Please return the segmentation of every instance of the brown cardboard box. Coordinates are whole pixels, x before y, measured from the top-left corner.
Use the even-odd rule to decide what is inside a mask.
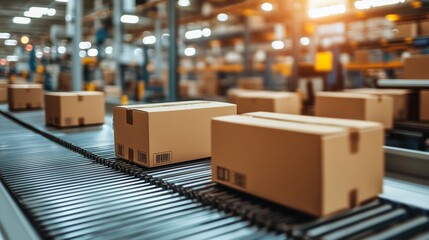
[[[6,80],[0,80],[0,102],[7,102],[8,100],[7,94],[8,92],[7,88],[8,84]]]
[[[411,92],[412,91],[405,89],[381,89],[365,88],[361,88],[359,89],[349,89],[345,91],[349,92],[366,94],[377,95],[381,95],[385,96],[392,97],[394,106],[394,118],[397,119],[408,119],[409,99]]]
[[[252,90],[236,88],[230,88],[232,89],[228,89],[227,94],[227,98],[229,102],[236,104],[236,99],[238,94],[241,93],[245,92],[249,92],[258,91],[256,90]]]
[[[405,59],[404,63],[403,76],[404,79],[429,79],[429,55],[416,55]]]
[[[212,122],[212,180],[231,187],[304,212],[316,216],[326,216],[360,204],[375,197],[382,192],[382,187],[384,171],[384,159],[383,150],[384,132],[381,124],[372,122],[314,117],[273,113],[258,112],[249,114],[214,118]]]
[[[415,22],[411,22],[407,23],[402,23],[398,24],[393,28],[396,29],[398,30],[394,32],[394,38],[402,38],[413,37],[417,36],[417,23]]]
[[[14,110],[37,109],[41,109],[43,106],[43,90],[42,85],[38,84],[10,84],[8,87],[8,99],[9,109]]]
[[[71,74],[67,72],[60,72],[58,78],[58,85],[57,89],[60,91],[72,91],[72,85]]]
[[[219,86],[217,74],[216,72],[206,71],[208,72],[202,72],[198,74],[199,88],[199,93],[200,91],[202,95],[210,96],[214,96],[218,95],[218,88]]]
[[[359,49],[354,51],[354,62],[357,63],[368,63],[370,59],[369,54],[369,50],[365,49]]]
[[[420,93],[420,120],[423,121],[429,121],[429,90],[421,90]]]
[[[209,157],[211,156],[210,141],[210,122],[213,117],[236,114],[236,107],[234,104],[206,101],[187,101],[183,102],[179,102],[156,104],[149,104],[129,106],[120,106],[114,108],[114,128],[115,150],[116,156],[129,160],[139,165],[149,167],[153,167],[192,160]]]
[[[352,93],[338,92],[320,92],[316,94],[315,112],[315,116],[326,117],[373,121],[383,124],[386,129],[391,129],[393,126],[393,101],[392,97]]]
[[[421,21],[420,24],[420,35],[429,35],[429,21]]]
[[[105,97],[120,98],[121,98],[122,94],[122,92],[120,86],[106,85],[105,84],[104,89]]]
[[[105,86],[106,85],[110,85],[115,84],[115,72],[111,70],[106,69],[106,70],[103,71],[103,77]]]
[[[299,114],[301,113],[301,102],[298,94],[294,93],[287,92],[261,91],[254,91],[252,92],[249,91],[245,92],[240,92],[236,93],[234,102],[237,104],[237,111],[239,114],[243,113],[259,111],[276,112],[280,113]]]
[[[243,89],[261,90],[264,88],[263,85],[263,79],[260,77],[242,77],[238,79],[237,86],[238,88]]]
[[[53,92],[45,94],[45,120],[46,124],[58,127],[68,127],[90,125],[103,124],[105,112],[104,95],[102,92],[92,92]]]

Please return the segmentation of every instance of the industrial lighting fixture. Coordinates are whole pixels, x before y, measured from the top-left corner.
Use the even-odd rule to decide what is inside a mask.
[[[120,19],[121,22],[124,23],[134,24],[138,23],[139,19],[139,17],[135,15],[122,15]]]
[[[66,53],[66,47],[62,46],[59,46],[58,49],[58,53],[62,54]]]
[[[4,44],[7,46],[16,46],[17,44],[17,40],[13,39],[8,39],[4,41]]]
[[[273,5],[270,3],[266,2],[261,5],[261,9],[264,11],[267,11],[268,12],[273,10]]]
[[[36,51],[35,55],[36,55],[37,58],[42,58],[43,56],[43,52],[41,51]]]
[[[184,52],[185,56],[194,56],[196,53],[196,49],[193,47],[187,47],[189,48],[185,48]]]
[[[10,33],[0,33],[0,39],[6,39],[10,38]]]
[[[156,43],[156,37],[154,36],[146,36],[145,38],[144,36],[142,40],[143,44],[150,45]]]
[[[29,41],[29,37],[24,35],[25,36],[22,36],[20,40],[22,44],[27,44]]]
[[[404,0],[358,0],[356,1],[355,1],[354,5],[357,9],[362,10],[368,9],[374,7],[378,7],[383,6],[396,4],[403,3],[406,1]]]
[[[12,18],[13,23],[18,24],[27,24],[31,23],[31,18],[25,17],[13,17],[13,20]]]
[[[44,15],[39,12],[35,12],[25,11],[24,14],[25,17],[36,18],[40,18]]]
[[[55,16],[56,12],[56,9],[52,8],[49,8],[47,12],[47,15],[50,16]]]
[[[26,45],[25,50],[28,52],[32,51],[33,47],[31,44],[27,44],[29,45]]]
[[[105,54],[110,55],[113,53],[113,48],[110,46],[109,46],[105,48]]]
[[[331,5],[331,6],[317,8],[311,9],[308,10],[308,14],[310,18],[315,18],[324,17],[332,15],[340,14],[345,13],[346,9],[346,8],[345,4],[339,4],[335,5]]]
[[[81,58],[86,57],[86,51],[82,50],[80,50],[79,55]]]
[[[209,37],[211,34],[211,29],[209,28],[206,28],[202,29],[202,35],[205,37]]]
[[[217,20],[221,22],[223,22],[227,21],[229,17],[228,16],[227,14],[223,13],[219,13],[217,16]]]
[[[182,7],[186,7],[190,6],[190,0],[178,0],[178,5]]]
[[[89,41],[84,41],[86,42],[80,42],[79,44],[79,48],[82,49],[87,49],[91,48],[92,45],[91,44]]]
[[[67,3],[69,1],[67,0],[56,0],[56,2],[60,2]]]
[[[202,37],[203,35],[201,30],[199,29],[194,29],[196,30],[191,30],[186,32],[185,34],[185,38],[189,40],[192,39],[197,39]]]
[[[300,41],[301,45],[306,46],[310,44],[310,39],[307,37],[304,37],[300,38]]]
[[[42,15],[46,15],[48,12],[49,8],[43,7],[30,7],[28,11],[31,13],[33,13],[37,15],[38,14]]]
[[[7,56],[6,60],[9,62],[14,62],[18,61],[18,56],[14,55],[11,55]]]
[[[7,62],[6,59],[2,59],[4,58],[0,59],[0,64],[2,65],[6,65]]]
[[[284,47],[284,42],[279,40],[274,40],[276,41],[273,41],[271,45],[273,49],[277,50],[285,48]]]
[[[47,47],[47,46],[43,48],[43,52],[47,54],[49,53],[51,49],[49,48],[51,47]]]
[[[98,50],[93,48],[91,49],[89,49],[88,52],[88,56],[93,57],[97,56],[98,54]]]

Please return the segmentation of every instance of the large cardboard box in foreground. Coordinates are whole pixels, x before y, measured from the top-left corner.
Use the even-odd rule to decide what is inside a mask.
[[[373,122],[314,117],[274,113],[259,112],[242,115],[228,116],[214,118],[212,122],[212,180],[228,186],[307,213],[316,216],[326,216],[358,205],[377,196],[382,190],[384,170],[384,157],[383,152],[384,132],[381,124]]]
[[[276,112],[280,113],[299,114],[301,113],[301,101],[298,94],[289,92],[259,91],[249,91],[245,92],[239,92],[235,95],[234,100],[237,105],[238,113],[243,113],[259,111]]]
[[[104,120],[105,111],[104,94],[101,92],[52,92],[45,94],[45,120],[46,124],[58,127],[68,127],[90,125],[103,124]]]
[[[402,77],[404,79],[429,79],[429,55],[416,55],[405,59]]]
[[[316,94],[315,112],[315,116],[337,118],[372,121],[382,123],[386,129],[391,129],[393,126],[393,99],[390,97],[382,95],[375,95],[341,92],[320,92]]]
[[[8,97],[6,96],[8,96],[7,92],[8,94],[7,85],[8,87],[8,82],[5,80],[0,80],[0,102],[6,102],[8,101]]]
[[[237,83],[237,87],[241,89],[262,90],[264,87],[263,79],[260,77],[243,77],[239,78]]]
[[[394,109],[394,118],[397,119],[406,119],[408,118],[409,100],[411,92],[410,90],[404,89],[382,89],[364,88],[361,88],[357,89],[349,89],[345,91],[349,92],[366,94],[375,95],[382,95],[390,97],[393,99]]]
[[[42,85],[38,84],[10,84],[8,87],[8,99],[9,109],[14,110],[39,109],[43,108],[43,90]]]
[[[187,101],[181,102],[127,106],[114,107],[114,129],[115,151],[116,156],[126,159],[140,165],[148,167],[152,167],[175,163],[209,157],[211,156],[210,139],[210,124],[213,117],[236,114],[236,105],[227,103],[204,101]]]
[[[421,90],[420,93],[420,120],[423,121],[429,121],[429,90]]]

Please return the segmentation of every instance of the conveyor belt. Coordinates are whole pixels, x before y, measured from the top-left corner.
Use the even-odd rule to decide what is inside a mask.
[[[82,158],[71,152],[62,150],[59,155],[49,154],[49,148],[39,145],[29,148],[23,147],[17,150],[20,164],[3,163],[4,156],[11,157],[11,152],[2,152],[0,167],[2,176],[10,188],[27,210],[38,228],[43,229],[43,233],[56,238],[69,235],[54,235],[57,234],[80,233],[94,229],[104,228],[93,235],[107,232],[106,236],[114,238],[150,236],[168,238],[194,237],[199,240],[216,236],[228,229],[239,235],[224,236],[221,238],[237,238],[243,234],[249,234],[243,238],[281,237],[292,236],[298,238],[318,238],[329,239],[375,237],[377,239],[406,238],[418,236],[429,237],[429,220],[427,211],[386,200],[379,199],[345,213],[324,219],[315,219],[297,212],[223,187],[211,182],[210,161],[207,159],[154,169],[146,169],[114,158],[111,126],[106,125],[75,130],[70,129],[60,130],[44,127],[42,111],[7,114],[38,133],[86,157]],[[194,210],[180,216],[183,200],[184,206],[195,206]],[[199,216],[200,210],[206,218],[212,213],[218,217],[212,220]],[[44,217],[31,215],[38,211],[51,215]],[[144,207],[133,200],[137,198],[150,206]],[[33,161],[34,151],[39,151],[42,156],[36,157],[37,161]],[[165,206],[165,215],[156,215]],[[21,141],[24,137],[18,134],[15,141]],[[56,164],[65,163],[69,164],[66,168]],[[31,201],[24,201],[23,197],[31,197]],[[112,171],[104,166],[124,172]],[[171,217],[171,223],[163,219]],[[63,205],[52,205],[50,201]],[[62,149],[55,144],[55,149]],[[35,180],[28,182],[28,177]],[[166,197],[159,200],[160,195]],[[158,205],[158,201],[166,203]],[[34,164],[38,166],[35,171]]]

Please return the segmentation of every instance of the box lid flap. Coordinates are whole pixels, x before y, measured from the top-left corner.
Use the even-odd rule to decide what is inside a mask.
[[[134,105],[124,106],[118,106],[118,108],[124,108],[128,110],[138,111],[151,112],[164,112],[168,111],[187,110],[193,109],[212,108],[216,107],[235,106],[235,104],[221,102],[211,101],[185,101],[181,102],[173,102],[169,103],[151,104]]]

